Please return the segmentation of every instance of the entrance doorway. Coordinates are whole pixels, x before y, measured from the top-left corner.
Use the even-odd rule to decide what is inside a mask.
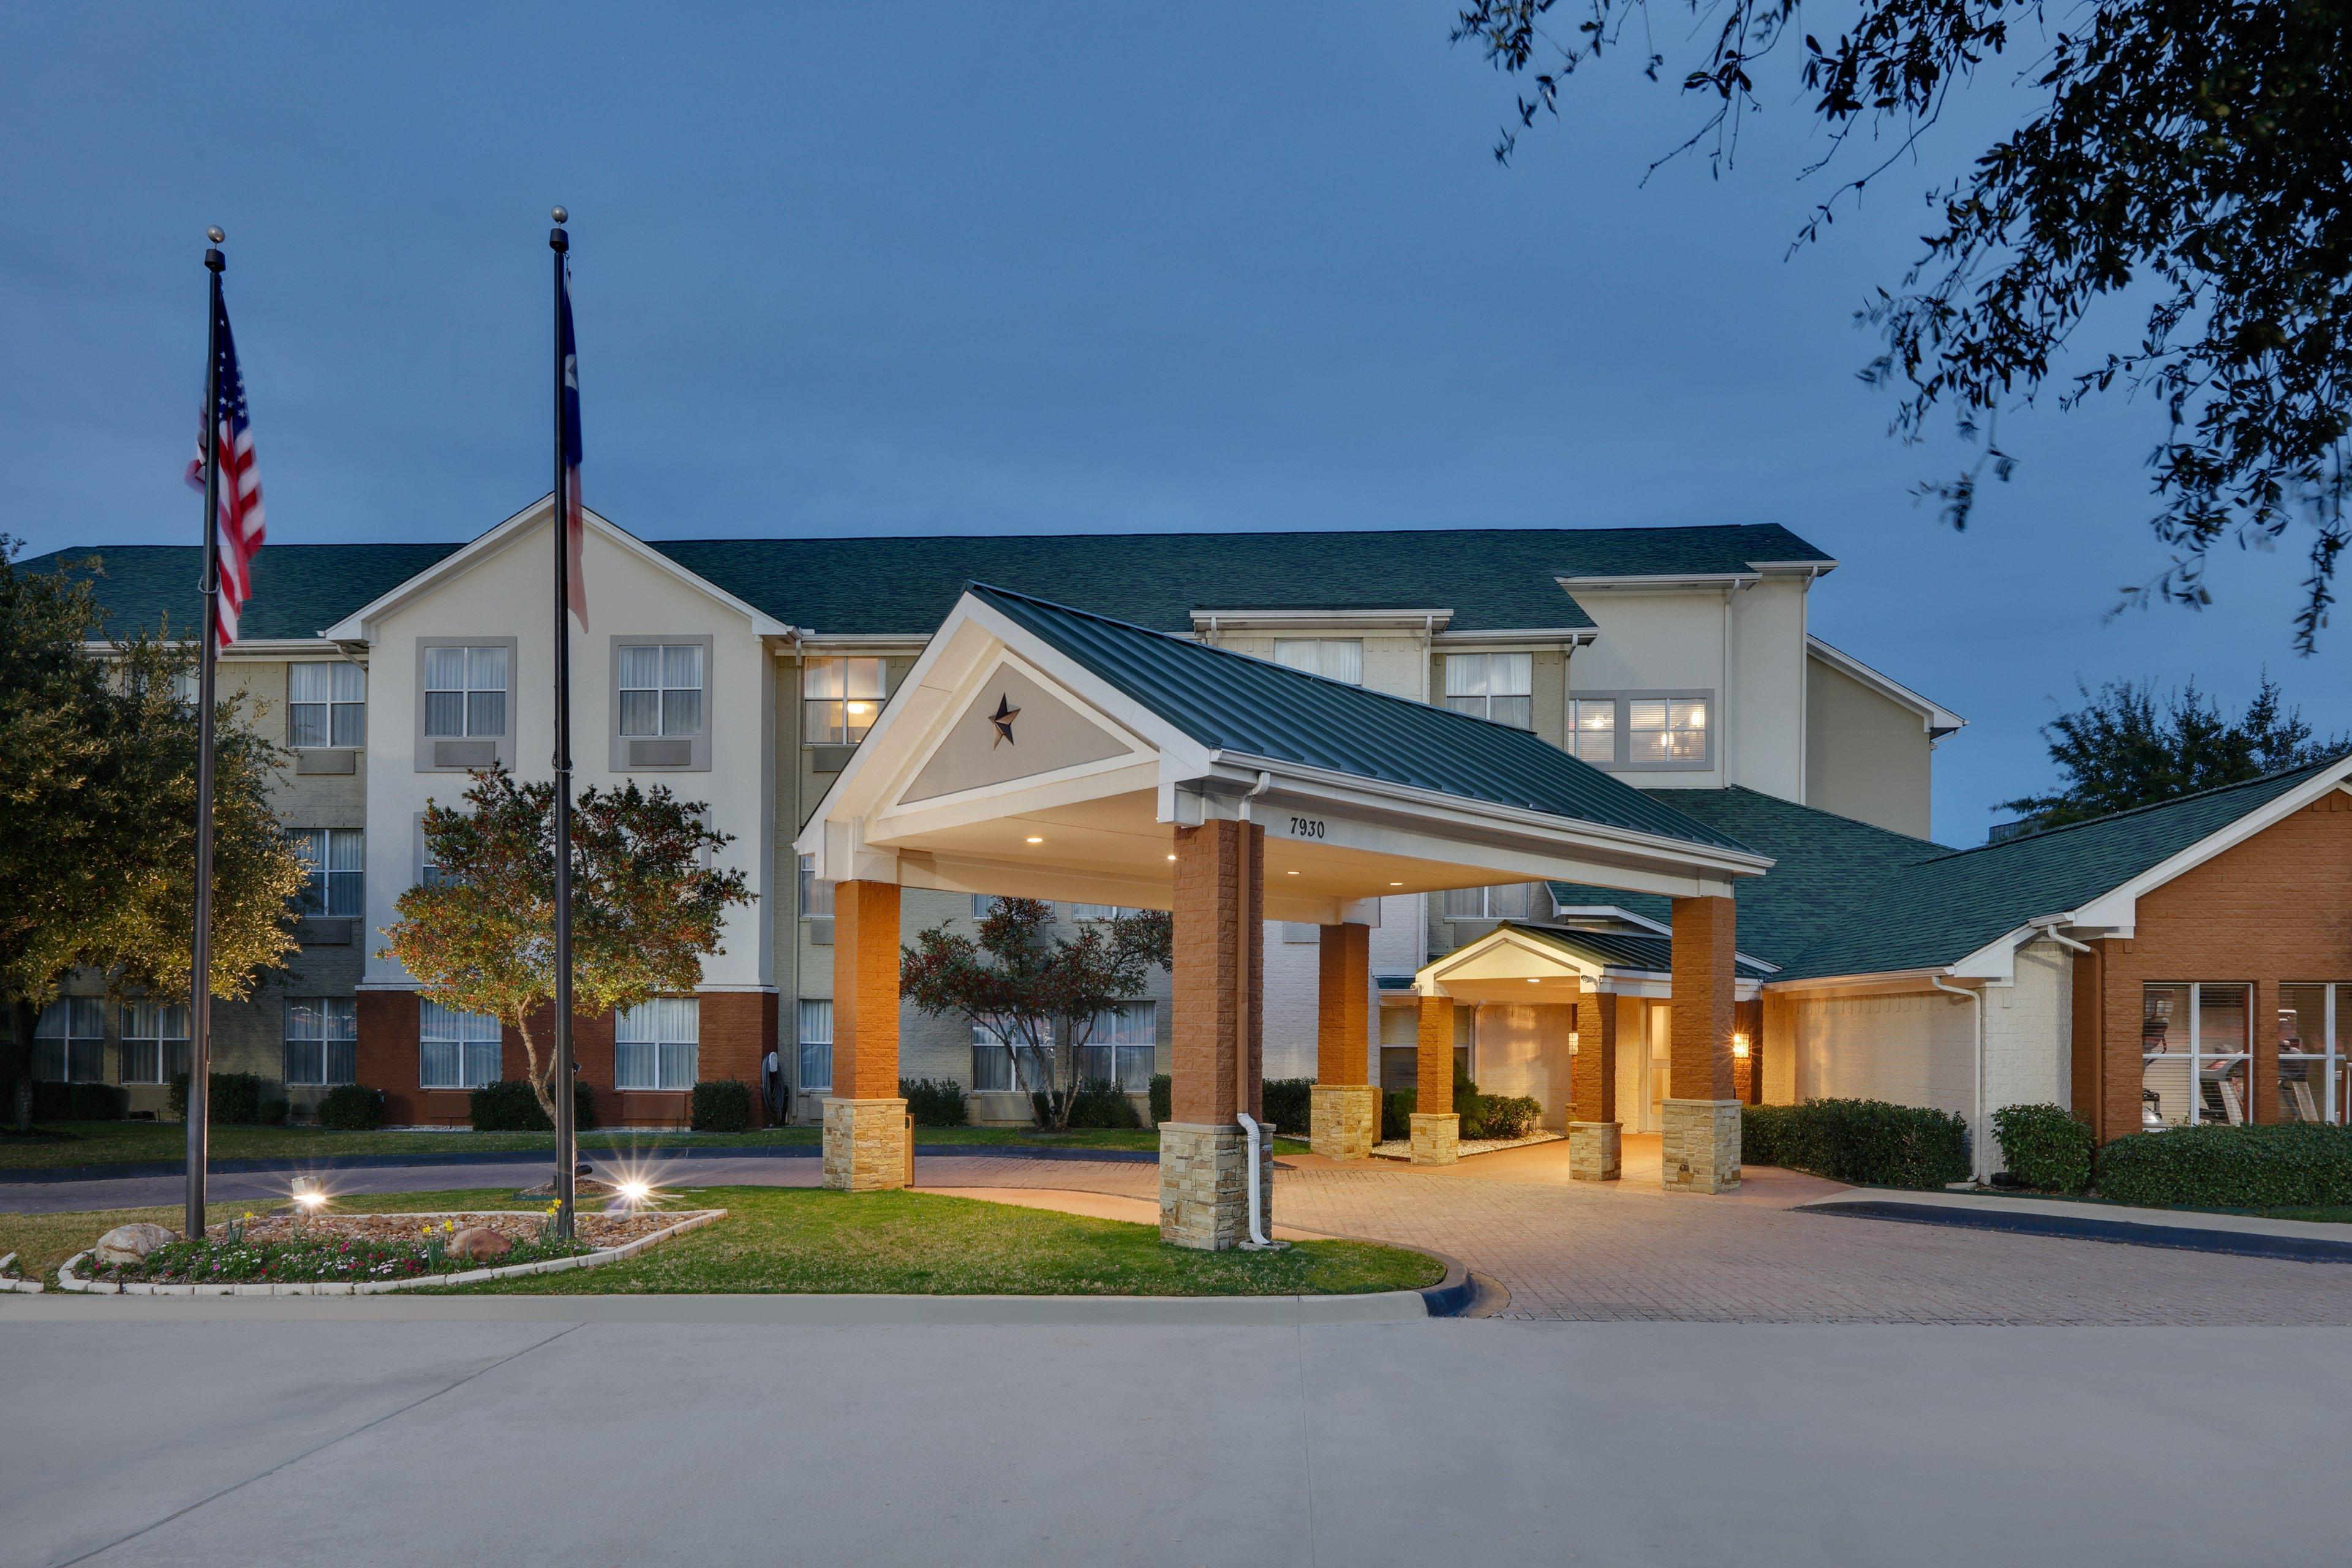
[[[1658,1131],[1663,1130],[1663,1101],[1671,1092],[1671,1004],[1664,1002],[1646,1002],[1643,1004],[1643,1028],[1648,1072],[1645,1131]]]

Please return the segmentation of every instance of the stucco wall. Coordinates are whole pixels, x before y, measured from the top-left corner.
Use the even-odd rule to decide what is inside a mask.
[[[1972,1112],[1973,1017],[1967,999],[1931,991],[1887,995],[1801,997],[1792,1007],[1795,1062],[1800,1098],[1862,1098],[1934,1107],[1967,1116]]]
[[[1920,716],[1820,659],[1807,660],[1808,701],[1804,730],[1807,775],[1804,800],[1808,805],[1925,838],[1930,834],[1932,749]]]

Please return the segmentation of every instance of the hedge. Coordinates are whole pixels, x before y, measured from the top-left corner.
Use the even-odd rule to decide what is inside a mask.
[[[2352,1128],[2299,1124],[2181,1127],[2126,1135],[2099,1150],[2095,1165],[2099,1195],[2125,1204],[2225,1208],[2330,1206],[2352,1205]]]
[[[278,1087],[255,1073],[208,1073],[208,1118],[214,1125],[281,1125],[287,1119],[287,1102],[279,1094],[264,1092]],[[169,1092],[169,1106],[175,1118],[186,1119],[189,1077],[185,1072],[173,1075]]]
[[[1265,1079],[1262,1083],[1262,1121],[1275,1129],[1302,1137],[1307,1134],[1311,1121],[1311,1092],[1314,1079]]]
[[[2034,1190],[2079,1194],[2090,1185],[2095,1141],[2090,1129],[2057,1104],[2009,1105],[1994,1112],[1993,1122],[2007,1173],[2017,1185]]]
[[[750,1131],[754,1124],[754,1102],[751,1086],[738,1079],[703,1080],[695,1085],[691,1095],[690,1125],[692,1131],[730,1132]]]
[[[908,1101],[908,1110],[919,1127],[961,1127],[969,1124],[969,1110],[965,1089],[955,1080],[926,1079],[899,1080],[899,1095]]]
[[[1082,1080],[1076,1092],[1067,1125],[1071,1129],[1139,1129],[1143,1124],[1129,1093],[1108,1079]],[[1031,1098],[1036,1124],[1043,1128],[1050,1122],[1050,1100],[1045,1091],[1033,1091]]]
[[[320,1127],[344,1131],[373,1131],[382,1126],[383,1119],[383,1095],[381,1089],[356,1084],[345,1084],[331,1088],[317,1108],[317,1118]]]
[[[1150,1112],[1154,1125],[1172,1120],[1172,1077],[1168,1074],[1155,1074],[1150,1080],[1149,1096]]]
[[[1742,1109],[1741,1163],[1780,1166],[1856,1184],[1932,1190],[1969,1178],[1968,1124],[1957,1114],[1930,1109],[1862,1100],[1814,1100],[1794,1106],[1748,1106]]]
[[[127,1115],[127,1092],[118,1086],[89,1082],[65,1083],[36,1080],[33,1086],[33,1117],[36,1122],[68,1121],[122,1121]],[[0,1103],[0,1116],[13,1115],[13,1088],[7,1099]]]
[[[551,1121],[541,1110],[530,1084],[523,1080],[502,1080],[472,1090],[469,1100],[469,1118],[475,1131],[544,1131],[552,1130]],[[574,1130],[592,1130],[596,1125],[592,1088],[584,1082],[574,1079]]]

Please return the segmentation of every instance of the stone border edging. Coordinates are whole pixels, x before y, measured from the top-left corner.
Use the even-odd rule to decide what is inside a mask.
[[[700,1228],[726,1216],[728,1210],[688,1211],[676,1224],[616,1247],[577,1256],[448,1275],[358,1282],[293,1282],[267,1284],[165,1284],[126,1282],[110,1285],[82,1278],[73,1271],[89,1251],[78,1252],[58,1268],[58,1284],[61,1290],[91,1294],[193,1297],[357,1296],[478,1283],[502,1279],[561,1272],[601,1266],[627,1258],[659,1241]],[[402,1219],[473,1217],[472,1214],[392,1214],[370,1216]]]
[[[29,1280],[16,1277],[12,1272],[18,1255],[14,1250],[0,1256],[0,1292],[44,1293],[46,1289],[45,1282],[38,1280]]]
[[[2352,1240],[2259,1232],[2167,1222],[2084,1217],[1996,1208],[1935,1205],[1897,1200],[1854,1199],[1841,1197],[1799,1205],[1796,1211],[2126,1245],[2315,1263],[2352,1264]]]

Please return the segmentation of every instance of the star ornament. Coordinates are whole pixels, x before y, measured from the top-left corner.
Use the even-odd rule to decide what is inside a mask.
[[[989,719],[996,732],[991,749],[1001,743],[1016,743],[1013,730],[1013,722],[1022,710],[1010,703],[1008,696],[1001,694],[996,710]]]

